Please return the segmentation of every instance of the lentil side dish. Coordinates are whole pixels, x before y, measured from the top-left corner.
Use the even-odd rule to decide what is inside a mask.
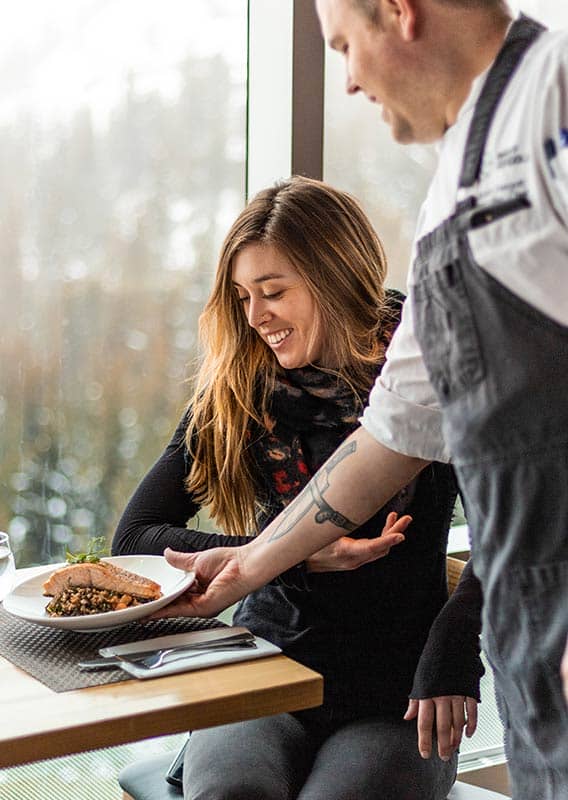
[[[80,616],[120,610],[150,602],[152,598],[138,598],[127,594],[123,594],[106,589],[99,589],[92,587],[70,587],[62,592],[49,603],[46,607],[48,614],[53,617]]]

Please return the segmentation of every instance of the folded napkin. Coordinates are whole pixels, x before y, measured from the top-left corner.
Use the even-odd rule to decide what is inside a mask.
[[[146,679],[185,672],[223,664],[255,659],[277,654],[281,652],[280,648],[261,638],[255,637],[256,648],[211,652],[198,655],[191,651],[186,652],[186,659],[180,653],[177,658],[165,662],[162,666],[152,669],[148,669],[136,663],[122,662],[116,665],[132,676],[141,679]],[[202,643],[206,648],[208,640],[232,637],[236,634],[248,632],[246,628],[233,626],[216,629],[177,634],[121,645],[103,648],[99,650],[100,655],[105,657],[118,655],[128,657],[128,654],[147,650],[151,652],[160,649],[174,647],[182,645]]]
[[[152,669],[145,668],[136,663],[120,662],[120,668],[134,677],[140,679],[154,678],[231,663],[256,659],[277,654],[281,652],[280,648],[261,638],[256,637],[255,642],[257,646],[255,649],[238,649],[221,652],[212,652],[197,656],[193,654],[187,658],[182,658],[181,654],[174,660],[165,663],[160,667]],[[186,655],[190,655],[189,651]]]

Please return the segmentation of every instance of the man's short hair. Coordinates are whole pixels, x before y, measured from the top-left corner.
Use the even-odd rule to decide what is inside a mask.
[[[378,9],[376,3],[372,0],[351,0],[352,4],[368,18],[371,22],[376,23],[378,20]]]

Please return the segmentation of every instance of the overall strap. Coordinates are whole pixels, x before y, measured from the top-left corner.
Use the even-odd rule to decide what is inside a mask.
[[[543,25],[522,14],[512,25],[501,49],[488,74],[477,102],[468,134],[459,186],[469,188],[476,182],[479,176],[486,142],[491,124],[500,100],[512,76],[529,48],[545,29]]]

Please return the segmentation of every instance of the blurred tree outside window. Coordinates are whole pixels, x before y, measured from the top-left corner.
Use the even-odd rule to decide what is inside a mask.
[[[245,202],[247,0],[89,0],[22,0],[5,11],[0,37],[0,287],[3,320],[0,330],[0,529],[9,531],[19,566],[62,560],[66,548],[81,549],[92,535],[110,536],[131,491],[165,446],[183,409],[197,351],[197,319],[208,293],[223,235]]]

